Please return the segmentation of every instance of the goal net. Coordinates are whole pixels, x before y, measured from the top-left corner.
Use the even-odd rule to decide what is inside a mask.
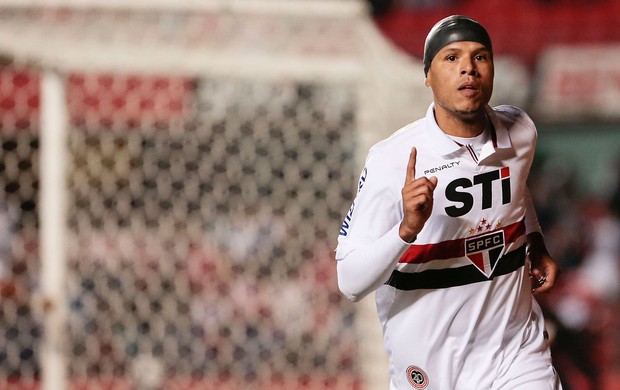
[[[333,253],[341,221],[353,200],[362,159],[371,143],[421,115],[429,100],[419,66],[391,48],[376,31],[362,2],[350,0],[132,1],[0,1],[0,139],[2,143],[0,214],[0,389],[356,389],[386,387],[382,347],[371,300],[353,305],[338,294]]]

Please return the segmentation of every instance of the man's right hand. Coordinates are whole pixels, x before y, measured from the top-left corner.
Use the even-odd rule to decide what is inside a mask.
[[[403,207],[404,217],[400,224],[399,233],[400,237],[406,242],[413,242],[430,216],[433,208],[433,193],[437,185],[438,179],[434,176],[430,178],[423,176],[416,179],[416,163],[417,151],[415,147],[411,149],[407,168],[406,177],[402,192]]]

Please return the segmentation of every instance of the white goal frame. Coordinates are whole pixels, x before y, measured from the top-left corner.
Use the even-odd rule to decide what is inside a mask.
[[[41,217],[42,307],[45,313],[45,336],[42,360],[43,390],[67,389],[67,367],[60,350],[67,313],[62,304],[66,299],[64,276],[66,269],[65,230],[57,227],[65,225],[67,194],[64,174],[66,162],[62,156],[66,156],[67,109],[63,75],[73,71],[111,71],[120,70],[145,74],[200,75],[256,78],[270,80],[285,78],[314,81],[355,83],[360,86],[359,115],[357,126],[357,163],[361,169],[366,152],[373,143],[405,124],[423,115],[430,100],[430,94],[423,84],[422,65],[397,50],[382,36],[370,19],[367,5],[359,0],[134,0],[0,0],[0,8],[45,8],[64,7],[75,9],[186,11],[212,12],[231,17],[247,14],[284,18],[291,16],[328,19],[337,22],[354,20],[355,32],[364,46],[350,57],[335,57],[323,52],[306,59],[295,53],[246,53],[234,49],[220,50],[169,45],[138,47],[130,42],[116,42],[105,50],[89,39],[77,40],[63,35],[47,36],[34,26],[27,26],[24,31],[18,32],[0,23],[0,54],[8,55],[17,64],[35,65],[43,70],[41,113]],[[366,299],[358,306],[361,318],[358,331],[368,342],[362,345],[364,383],[368,389],[387,388],[389,383],[387,364],[382,344],[380,326],[376,317],[373,299]],[[250,61],[252,66],[242,65]]]

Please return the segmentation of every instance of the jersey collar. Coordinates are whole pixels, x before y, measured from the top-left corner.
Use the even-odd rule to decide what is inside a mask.
[[[432,146],[440,155],[445,156],[453,153],[457,151],[462,147],[455,142],[440,129],[436,122],[434,114],[434,103],[431,103],[426,114],[426,120],[428,124],[428,135]],[[511,143],[508,131],[504,125],[499,119],[493,109],[487,105],[486,112],[492,124],[492,131],[495,131],[490,138],[493,143],[494,150],[501,149],[511,148]]]

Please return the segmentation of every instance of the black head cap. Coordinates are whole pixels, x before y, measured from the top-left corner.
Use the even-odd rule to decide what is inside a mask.
[[[468,17],[459,15],[452,15],[441,20],[434,25],[427,36],[424,48],[424,56],[423,60],[424,66],[424,73],[427,74],[433,59],[440,50],[445,46],[451,43],[461,41],[471,41],[480,43],[484,46],[492,53],[492,46],[490,38],[485,28],[478,22]]]

